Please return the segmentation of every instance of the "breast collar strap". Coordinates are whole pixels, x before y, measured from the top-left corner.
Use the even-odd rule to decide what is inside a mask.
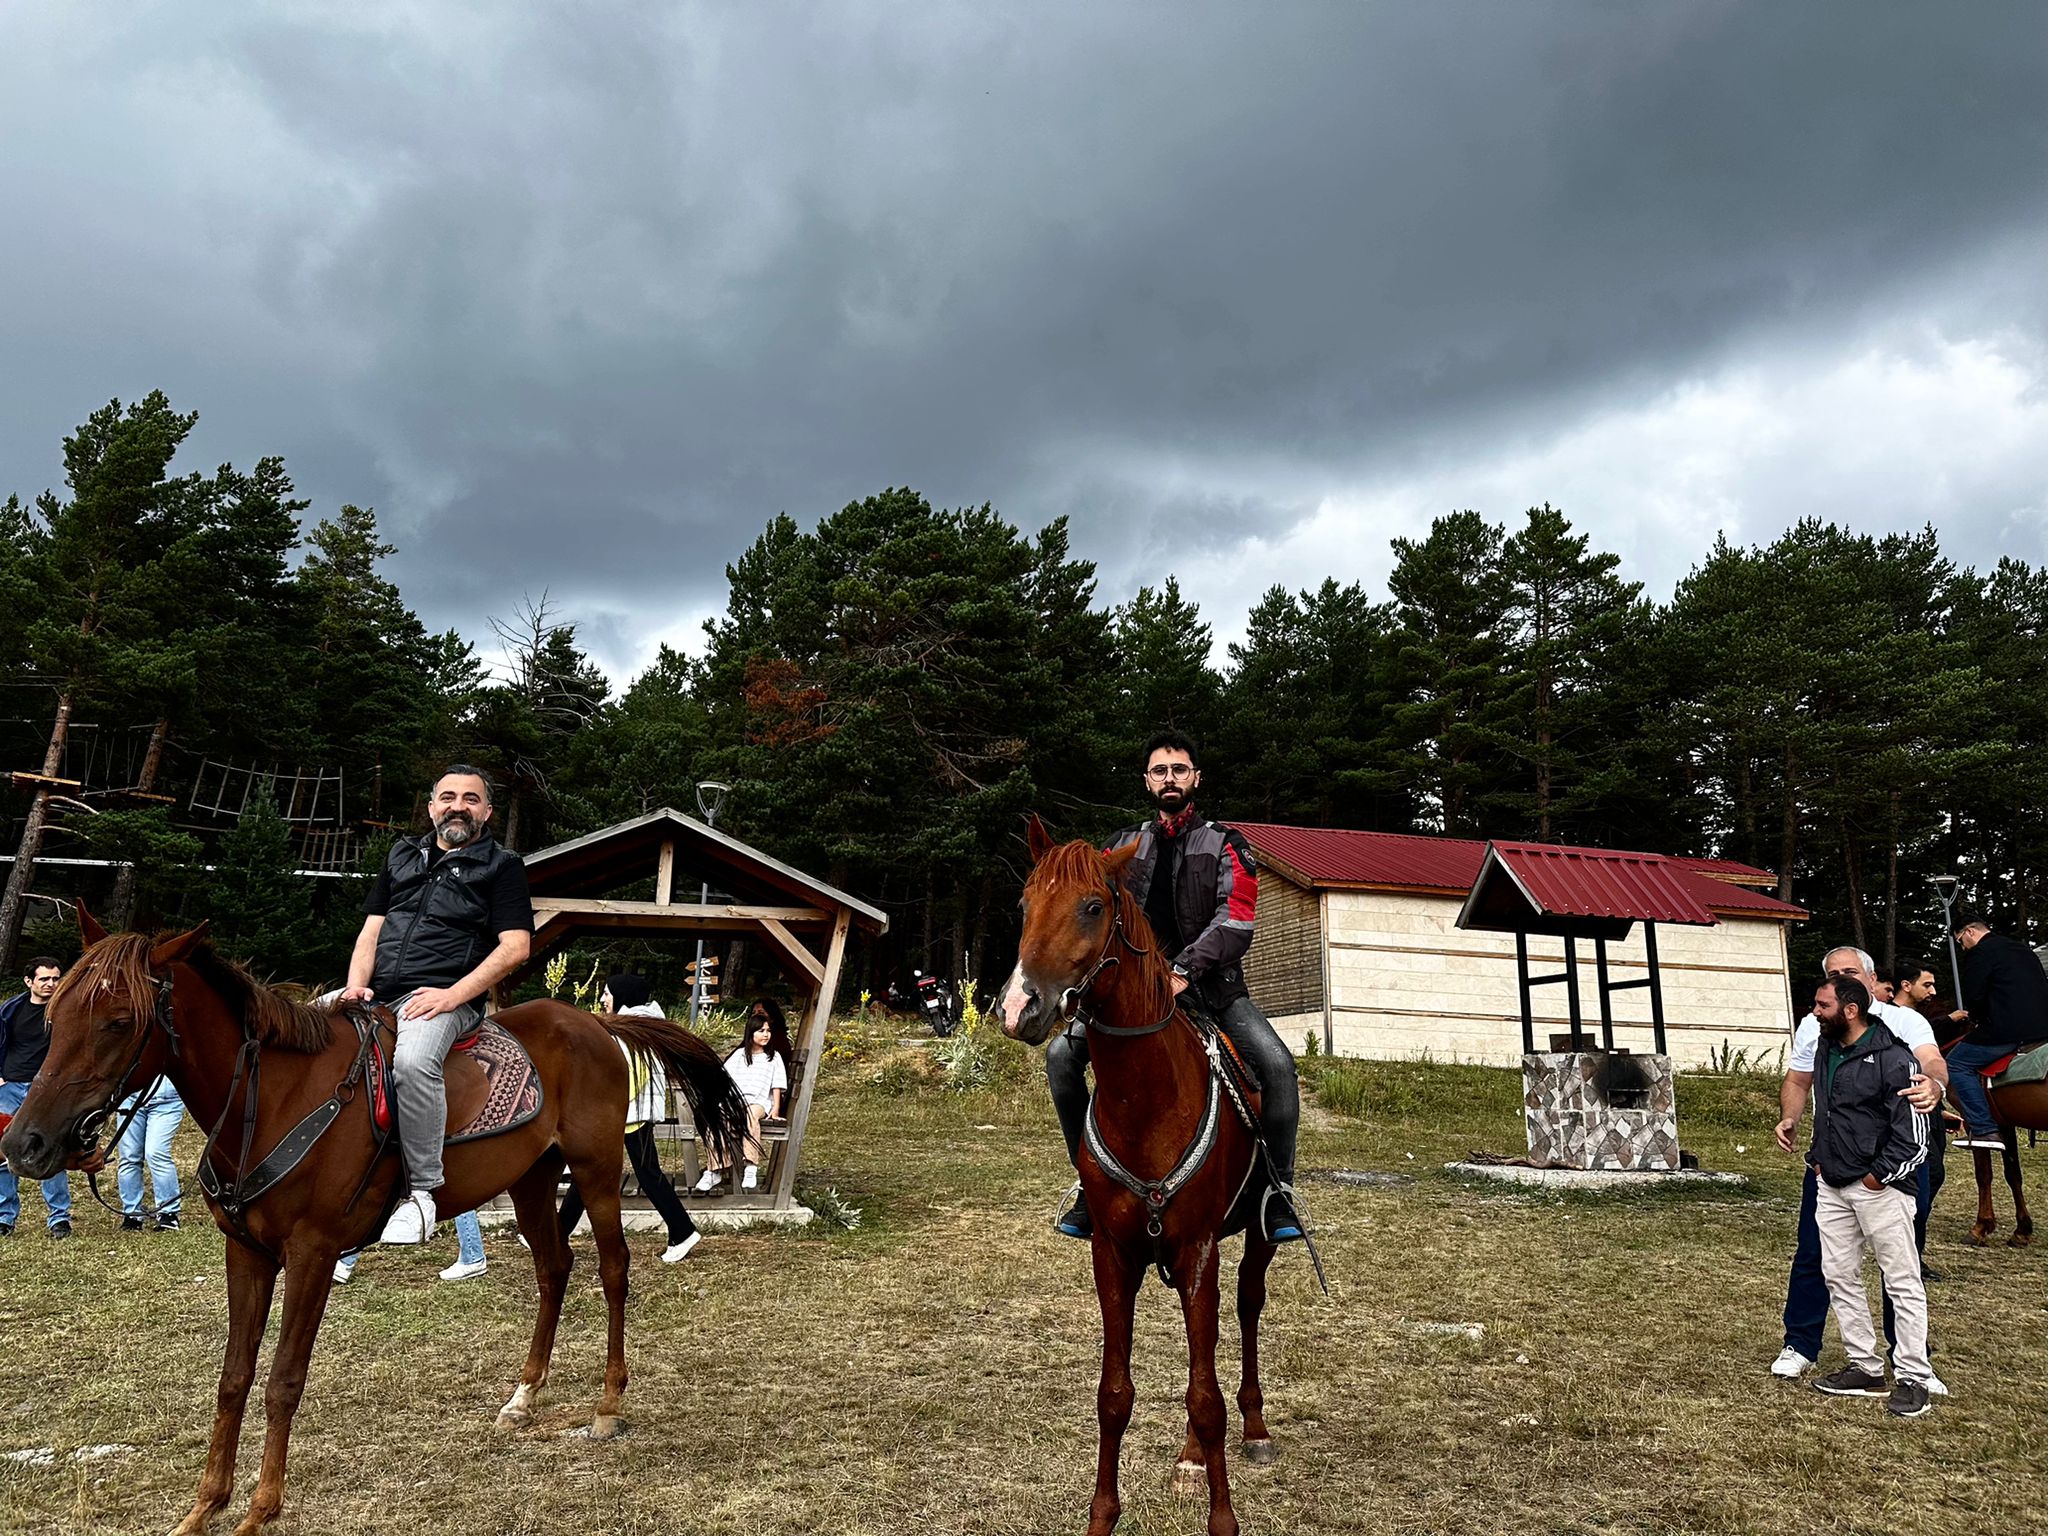
[[[1156,1182],[1140,1179],[1113,1156],[1102,1137],[1096,1114],[1096,1098],[1092,1095],[1083,1129],[1087,1147],[1107,1176],[1142,1201],[1148,1217],[1147,1234],[1154,1238],[1161,1237],[1163,1212],[1168,1202],[1201,1170],[1215,1144],[1220,1117],[1220,1090],[1217,1075],[1209,1073],[1204,1113],[1191,1142],[1169,1172]]]

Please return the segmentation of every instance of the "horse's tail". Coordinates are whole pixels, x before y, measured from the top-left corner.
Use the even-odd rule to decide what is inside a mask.
[[[699,1135],[728,1163],[739,1160],[748,1124],[747,1105],[715,1050],[690,1030],[663,1018],[638,1015],[597,1015],[598,1022],[623,1046],[659,1062],[673,1087],[689,1107]]]

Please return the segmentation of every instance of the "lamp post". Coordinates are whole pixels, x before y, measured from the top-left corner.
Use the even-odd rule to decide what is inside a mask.
[[[715,827],[717,816],[730,789],[728,784],[715,781],[703,781],[694,786],[697,806],[707,825]],[[705,946],[701,936],[696,943],[690,1010],[690,1017],[693,1026],[700,1020],[704,1009],[705,980],[704,973]],[[700,884],[700,906],[708,903],[709,886],[707,880]]]
[[[1958,959],[1954,935],[1953,910],[1959,882],[1953,874],[1931,877],[1930,883],[1934,885],[1944,910],[1944,927],[1951,966],[1953,989],[1953,1006],[1959,1009],[1963,1007]]]

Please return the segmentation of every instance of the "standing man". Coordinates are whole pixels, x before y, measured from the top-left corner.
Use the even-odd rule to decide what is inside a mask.
[[[433,1192],[443,1183],[442,1151],[446,1125],[445,1057],[454,1041],[481,1023],[485,994],[529,957],[534,916],[522,859],[497,845],[488,831],[492,788],[482,771],[460,762],[445,769],[430,794],[431,834],[397,841],[365,904],[366,919],[351,958],[344,1001],[387,1000],[398,1017],[394,1069],[398,1130],[409,1190],[380,1237],[384,1243],[422,1244],[432,1234],[437,1214]]]
[[[146,1164],[156,1200],[155,1230],[174,1231],[180,1227],[181,1188],[171,1143],[185,1111],[180,1095],[168,1077],[160,1077],[149,1087],[123,1101],[119,1114],[134,1112],[118,1144],[117,1183],[123,1211],[121,1231],[139,1231],[144,1229],[144,1169]]]
[[[1793,1380],[1812,1368],[1820,1353],[1831,1296],[1823,1273],[1817,1212],[1817,1185],[1810,1163],[1803,1181],[1796,1240],[1783,1314],[1783,1348],[1769,1368],[1774,1375]],[[1938,1105],[1949,1076],[1931,1027],[1915,1012],[1892,1004],[1870,1003],[1865,1015],[1885,1023],[1890,1034],[1909,1050],[1921,1071],[1905,1093],[1915,1108],[1928,1113]],[[1813,1089],[1821,1029],[1816,1011],[1803,1017],[1795,1033],[1789,1064],[1780,1087],[1781,1119],[1774,1133],[1778,1144],[1787,1154],[1796,1154],[1794,1137]],[[1853,981],[1867,992],[1874,961],[1865,951],[1845,946],[1829,951],[1822,962],[1826,982]],[[1917,1227],[1922,1243],[1934,1185],[1926,1159],[1915,1170]],[[1887,1297],[1885,1322],[1888,1338],[1894,1331],[1893,1310]],[[1930,1373],[1928,1390],[1944,1395],[1948,1388]]]
[[[1964,1134],[1953,1143],[1958,1147],[2002,1151],[2004,1142],[1993,1115],[1980,1070],[2017,1050],[2048,1039],[2048,976],[2031,950],[2013,938],[1992,932],[1983,918],[1963,913],[1955,918],[1955,937],[1965,952],[1960,968],[1963,1018],[1973,1027],[1949,1052],[1952,1093],[1965,1122]]]
[[[1863,1254],[1866,1244],[1875,1256],[1898,1322],[1892,1353],[1897,1383],[1889,1394],[1888,1413],[1915,1418],[1929,1411],[1932,1373],[1927,1354],[1927,1310],[1918,1254],[1913,1245],[1913,1173],[1927,1159],[1929,1115],[1913,1107],[1906,1094],[1921,1075],[1912,1055],[1872,1013],[1870,993],[1857,982],[1843,977],[1820,989],[1814,1002],[1825,1050],[1815,1079],[1813,1136],[1807,1164],[1817,1175],[1822,1263],[1850,1364],[1815,1383],[1829,1395],[1886,1396],[1886,1378],[1863,1287]]]
[[[1249,846],[1237,830],[1200,817],[1192,799],[1201,782],[1194,742],[1179,731],[1156,734],[1145,748],[1140,781],[1155,809],[1155,818],[1119,833],[1107,851],[1138,843],[1138,852],[1125,869],[1124,884],[1145,912],[1162,954],[1171,957],[1175,997],[1191,988],[1218,1020],[1222,1031],[1261,1082],[1261,1131],[1270,1155],[1275,1189],[1266,1202],[1262,1227],[1273,1242],[1299,1241],[1304,1235],[1291,1196],[1299,1111],[1298,1077],[1292,1055],[1247,992],[1241,963],[1252,942],[1257,898],[1257,872]],[[1076,1163],[1089,1099],[1085,1027],[1077,1022],[1050,1041],[1046,1057],[1048,1082],[1072,1161]],[[1078,1196],[1056,1225],[1062,1234],[1086,1239],[1093,1231],[1084,1196]]]
[[[0,1112],[10,1116],[18,1111],[49,1050],[50,1038],[47,1008],[64,972],[56,959],[39,955],[28,962],[24,974],[26,990],[0,1006]],[[70,1194],[67,1171],[60,1171],[41,1182],[50,1237],[64,1240],[72,1235]],[[20,1213],[18,1178],[0,1162],[0,1237],[11,1236]]]

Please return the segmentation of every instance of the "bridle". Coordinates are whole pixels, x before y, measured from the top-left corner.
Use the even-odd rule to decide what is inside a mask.
[[[1177,1000],[1169,991],[1166,1014],[1149,1024],[1131,1027],[1112,1025],[1090,1013],[1084,1004],[1101,976],[1109,967],[1120,964],[1122,956],[1111,952],[1117,945],[1139,958],[1156,955],[1156,947],[1141,947],[1131,938],[1123,918],[1123,903],[1115,886],[1105,886],[1104,894],[1112,919],[1101,950],[1093,966],[1081,980],[1060,993],[1060,1016],[1063,1023],[1069,1025],[1078,1020],[1089,1030],[1120,1038],[1132,1038],[1152,1035],[1167,1027],[1180,1012]]]
[[[130,1083],[149,1044],[152,1032],[146,1025],[138,1030],[134,1051],[108,1099],[101,1107],[82,1116],[73,1131],[72,1138],[77,1152],[89,1156],[97,1150],[101,1130],[113,1116],[115,1109],[130,1092]],[[168,973],[160,978],[151,977],[157,990],[149,1021],[164,1030],[173,1058],[182,1058],[182,1041],[176,1026],[173,999],[173,977]],[[117,1145],[143,1107],[147,1095],[138,1094],[134,1105],[108,1140],[109,1147]],[[97,1188],[90,1174],[87,1178],[97,1198]]]

